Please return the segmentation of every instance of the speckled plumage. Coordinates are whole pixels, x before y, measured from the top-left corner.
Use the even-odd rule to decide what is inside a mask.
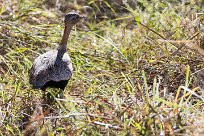
[[[32,83],[33,88],[43,88],[43,87],[47,82],[52,81],[58,82],[64,80],[69,80],[73,72],[73,70],[71,60],[69,56],[66,52],[67,51],[59,50],[51,50],[39,56],[34,60],[33,65],[29,73],[30,78],[29,81],[31,85]]]

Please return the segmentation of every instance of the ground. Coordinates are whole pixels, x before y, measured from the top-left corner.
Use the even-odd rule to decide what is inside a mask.
[[[0,2],[0,99],[0,134],[3,135],[204,135],[204,86],[203,82],[204,78],[204,53],[203,49],[204,45],[204,9],[202,1],[165,1],[155,0],[151,1],[145,0],[132,0],[127,2],[120,0],[108,0],[104,1],[96,0],[89,0],[85,1],[79,0],[71,1],[59,0],[57,3],[55,0],[49,1],[27,0],[23,1],[11,0]],[[74,73],[67,86],[64,92],[65,99],[57,99],[51,104],[46,106],[43,97],[43,92],[37,89],[32,89],[28,81],[28,71],[31,67],[33,61],[38,55],[55,48],[58,42],[60,42],[63,30],[63,16],[73,10],[77,11],[87,16],[87,19],[83,20],[73,28],[69,39],[67,52],[69,53],[73,63],[74,69]],[[52,93],[58,90],[48,89]]]

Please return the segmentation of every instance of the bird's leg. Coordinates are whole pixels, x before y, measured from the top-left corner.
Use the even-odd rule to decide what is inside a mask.
[[[63,94],[64,90],[65,89],[60,89],[59,93],[59,97],[60,99],[64,99],[64,92]]]
[[[48,99],[46,97],[46,93],[47,92],[43,91],[43,100],[44,100]]]
[[[43,103],[42,101],[43,112],[47,111],[49,109],[48,100],[48,96],[46,94],[46,87],[44,87],[40,89],[43,91]]]
[[[47,88],[43,87],[41,89],[43,92],[43,100],[46,100],[46,89]]]

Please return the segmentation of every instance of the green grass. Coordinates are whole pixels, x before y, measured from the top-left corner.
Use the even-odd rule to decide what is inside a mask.
[[[42,97],[43,93],[39,90],[33,90],[28,82],[28,73],[33,61],[38,55],[55,48],[55,44],[59,43],[63,29],[63,25],[62,21],[63,15],[56,9],[44,10],[49,8],[49,3],[43,2],[42,7],[36,0],[31,2],[28,1],[20,2],[13,0],[9,3],[4,2],[1,7],[1,15],[8,14],[6,7],[11,7],[17,4],[12,11],[16,11],[10,17],[1,19],[0,30],[0,135],[22,135],[28,133],[35,135],[148,135],[194,135],[203,134],[204,130],[204,114],[203,112],[204,94],[202,90],[194,80],[197,74],[193,74],[204,67],[203,56],[196,51],[189,49],[185,43],[188,39],[199,43],[202,39],[203,34],[202,29],[204,14],[194,17],[190,16],[204,11],[204,8],[197,3],[190,2],[185,5],[178,2],[174,4],[171,1],[158,4],[158,0],[149,3],[145,1],[139,3],[140,6],[134,9],[127,5],[121,8],[126,9],[125,13],[119,11],[116,5],[111,5],[108,0],[101,5],[96,1],[87,1],[97,12],[103,15],[99,10],[101,6],[107,7],[106,17],[113,13],[115,17],[104,19],[95,19],[90,15],[87,20],[82,21],[71,33],[68,45],[68,53],[70,54],[74,68],[74,73],[64,92],[66,99],[62,100],[57,99],[55,104],[48,106],[52,113],[47,110],[42,111],[43,103]],[[22,131],[21,126],[27,123],[26,127]],[[142,11],[141,4],[146,8]],[[191,23],[197,19],[197,24]],[[184,42],[180,43],[179,40]]]

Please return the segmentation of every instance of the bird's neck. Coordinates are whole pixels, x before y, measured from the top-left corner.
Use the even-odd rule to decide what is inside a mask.
[[[72,25],[65,25],[65,27],[61,42],[57,48],[59,50],[66,50],[67,48],[67,43],[72,27]]]

